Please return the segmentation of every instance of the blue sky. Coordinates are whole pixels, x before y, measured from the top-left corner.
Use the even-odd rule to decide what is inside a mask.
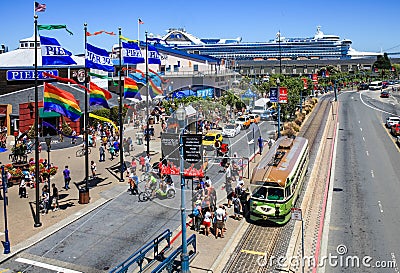
[[[41,35],[57,38],[62,46],[76,54],[83,52],[84,44],[83,24],[87,22],[89,33],[101,30],[118,32],[118,27],[122,27],[122,35],[134,39],[138,38],[138,17],[145,23],[140,26],[140,38],[144,40],[144,32],[163,35],[168,28],[182,27],[199,38],[232,38],[241,37],[244,42],[266,41],[274,38],[279,29],[283,37],[311,37],[315,34],[316,26],[321,26],[324,34],[332,34],[352,40],[354,49],[361,51],[376,51],[400,52],[400,23],[398,15],[400,8],[400,1],[394,0],[371,1],[347,0],[324,1],[298,0],[275,1],[257,0],[240,1],[208,0],[196,1],[170,0],[114,1],[96,0],[42,0],[47,6],[46,12],[39,12],[38,24],[65,24],[74,33],[73,37],[63,30],[51,31],[40,31]],[[10,50],[17,48],[19,39],[33,36],[33,1],[23,0],[1,1],[0,12],[0,43],[8,46]],[[110,50],[112,45],[118,43],[117,36],[100,35],[88,38],[89,43]]]

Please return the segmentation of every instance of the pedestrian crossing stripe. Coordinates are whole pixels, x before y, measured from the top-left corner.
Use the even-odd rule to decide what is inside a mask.
[[[28,264],[39,267],[51,270],[58,272],[69,273],[82,273],[82,272],[69,269],[60,267],[58,266],[48,264],[41,262],[36,261],[23,258],[18,258],[14,261],[18,262]]]
[[[263,256],[267,254],[266,252],[261,252],[249,250],[242,249],[241,252],[243,253],[247,253],[256,255]]]

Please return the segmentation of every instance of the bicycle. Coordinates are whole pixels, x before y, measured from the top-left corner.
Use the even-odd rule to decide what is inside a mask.
[[[139,197],[139,202],[144,202],[149,200],[151,201],[153,197],[153,191],[155,190],[150,188],[146,185],[145,189],[139,193],[138,199]]]
[[[76,156],[79,157],[84,156],[86,151],[85,152],[85,148],[82,148],[76,151]],[[88,146],[88,154],[91,154],[91,150]]]

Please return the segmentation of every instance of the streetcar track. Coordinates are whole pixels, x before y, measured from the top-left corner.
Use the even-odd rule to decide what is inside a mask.
[[[222,272],[229,273],[235,272],[239,273],[244,272],[270,272],[275,269],[275,265],[270,263],[272,257],[277,257],[283,254],[284,249],[277,249],[287,247],[288,242],[285,242],[292,233],[294,225],[291,221],[285,225],[280,227],[263,226],[252,224],[247,228]],[[325,120],[328,115],[331,96],[328,95],[321,98],[307,120],[303,125],[298,135],[307,138],[309,141],[310,149],[312,149],[314,144],[319,143],[317,136],[322,127],[325,126]],[[303,188],[299,197],[298,204],[302,201],[308,181],[305,181]],[[265,253],[265,255],[257,255],[257,253]]]

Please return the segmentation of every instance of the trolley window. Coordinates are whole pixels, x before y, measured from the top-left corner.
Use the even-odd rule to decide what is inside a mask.
[[[267,200],[283,200],[284,198],[284,190],[281,188],[271,187],[253,186],[252,189],[252,198]]]

